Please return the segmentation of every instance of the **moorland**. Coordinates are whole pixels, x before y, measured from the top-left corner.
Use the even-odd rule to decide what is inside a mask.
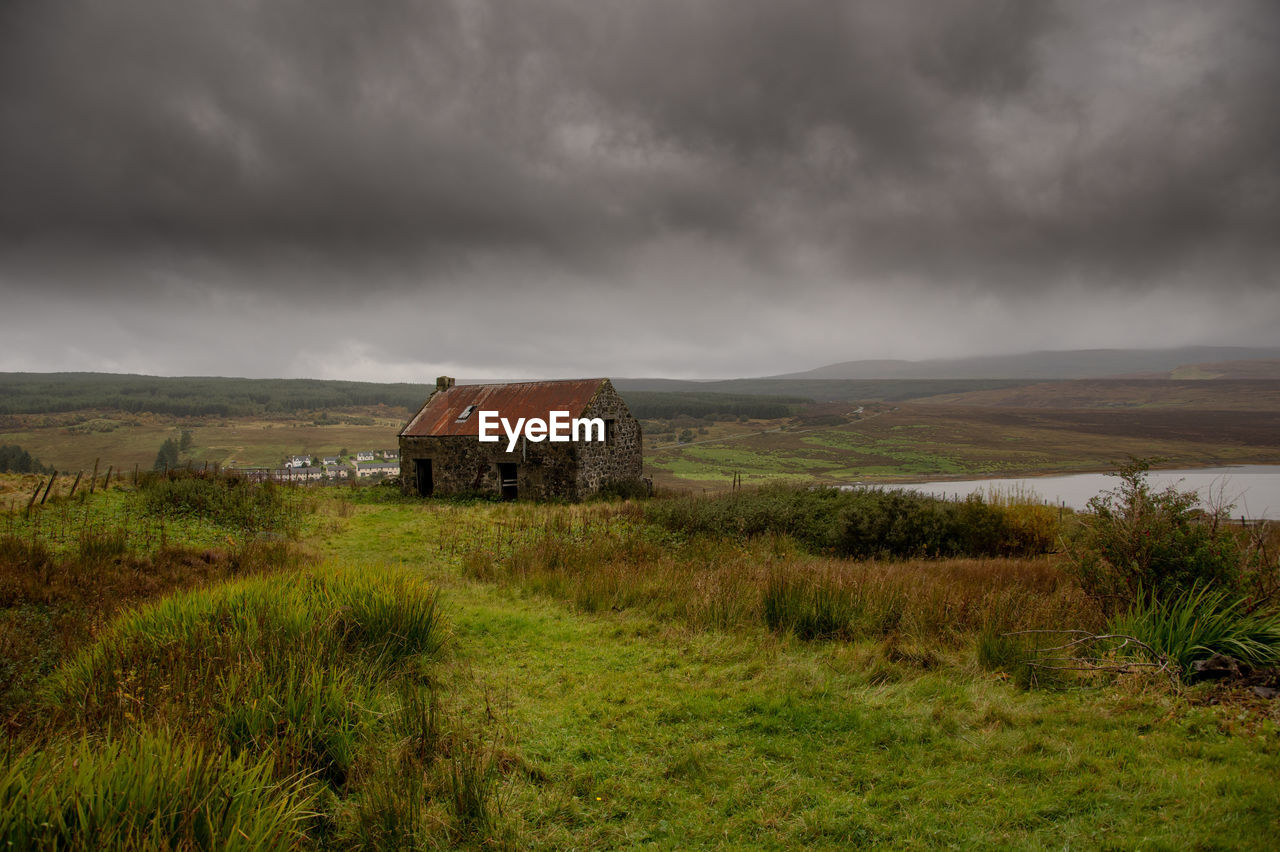
[[[7,412],[0,439],[80,478],[61,476],[43,500],[29,500],[42,475],[0,475],[0,696],[7,743],[0,794],[0,836],[16,848],[736,848],[963,847],[1262,848],[1276,834],[1280,771],[1280,622],[1276,532],[1266,525],[1240,528],[1199,510],[1183,495],[1145,488],[1145,462],[1132,463],[1088,512],[1065,512],[1010,493],[956,502],[900,493],[811,488],[840,479],[1106,468],[1127,454],[1192,464],[1277,460],[1273,400],[1263,388],[1185,387],[1167,377],[1144,397],[1087,379],[945,389],[900,399],[722,398],[714,390],[627,397],[646,424],[646,459],[659,488],[653,499],[544,504],[408,499],[392,483],[292,488],[213,472],[230,458],[270,465],[288,453],[389,447],[407,409],[383,398],[234,414],[83,409]],[[192,437],[181,467],[149,473],[159,443],[187,429]]]

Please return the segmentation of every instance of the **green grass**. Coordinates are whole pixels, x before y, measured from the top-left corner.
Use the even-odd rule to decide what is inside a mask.
[[[227,836],[227,813],[265,848],[839,849],[872,844],[906,848],[1253,848],[1275,832],[1280,783],[1280,728],[1273,712],[1231,699],[1212,705],[1159,679],[1075,677],[1054,689],[1026,689],[978,663],[991,615],[1033,618],[1040,598],[1060,601],[1055,619],[1084,611],[1057,567],[1044,559],[854,563],[806,554],[785,538],[681,537],[648,526],[636,505],[603,503],[557,506],[404,500],[391,493],[332,491],[317,496],[303,533],[319,564],[182,592],[118,616],[41,684],[47,723],[22,730],[22,748],[8,757],[0,793],[19,842],[42,830],[64,848],[90,836],[112,848],[160,848]],[[851,593],[825,614],[808,585],[784,612],[813,611],[812,627],[767,623],[767,582],[785,568]],[[823,639],[826,615],[866,617],[872,601],[888,602],[893,621]],[[64,800],[84,803],[75,813],[54,807]]]
[[[70,499],[53,499],[29,513],[19,510],[0,514],[0,534],[21,540],[42,542],[56,557],[83,549],[87,539],[122,536],[126,551],[151,554],[171,545],[193,549],[228,548],[265,535],[296,540],[315,520],[308,491],[299,488],[254,486],[227,489],[197,478],[167,482],[157,480],[154,486],[135,489],[130,485],[101,489],[91,496],[83,489]]]
[[[306,491],[203,477],[166,478],[148,477],[137,490],[114,483],[89,495],[87,487],[70,498],[54,497],[45,505],[0,515],[0,697],[0,716],[8,726],[21,726],[32,711],[31,700],[37,681],[74,653],[119,610],[177,590],[296,567],[304,557],[296,539],[312,523]]]
[[[52,849],[81,845],[88,838],[106,848],[276,848],[409,846],[508,845],[494,806],[496,770],[483,720],[468,721],[436,684],[448,638],[438,607],[436,589],[418,573],[365,565],[354,571],[332,566],[181,592],[123,614],[81,651],[52,672],[40,686],[41,715],[21,732],[28,746],[0,781],[0,798],[10,804],[5,839]]]
[[[1190,744],[1174,725],[1139,740],[1132,731],[1157,721],[1159,708],[1108,717],[1118,709],[1107,698],[1031,695],[971,678],[924,673],[902,664],[883,664],[866,648],[833,646],[813,650],[784,642],[740,642],[709,634],[672,634],[641,618],[610,616],[564,624],[565,614],[550,608],[515,621],[508,615],[514,604],[500,599],[468,611],[458,624],[480,674],[510,691],[512,725],[536,780],[509,779],[509,809],[520,815],[524,836],[533,848],[619,848],[652,843],[662,847],[840,848],[873,842],[908,846],[1032,846],[1214,843],[1244,845],[1271,824],[1273,786],[1242,781],[1276,765],[1275,746],[1259,752],[1255,741],[1212,733]]]
[[[687,624],[659,608],[628,606],[584,612],[571,601],[531,592],[520,584],[471,581],[458,576],[465,552],[477,546],[500,554],[518,543],[530,506],[355,506],[321,545],[334,558],[416,566],[438,581],[458,642],[453,684],[459,702],[500,720],[507,757],[498,760],[500,816],[525,848],[838,848],[875,843],[906,847],[1251,847],[1275,829],[1274,801],[1280,792],[1280,732],[1275,721],[1226,706],[1199,706],[1155,683],[1097,682],[1062,691],[1026,691],[976,665],[976,644],[932,646],[906,637],[813,644],[758,628],[724,630]],[[564,506],[570,530],[582,530],[589,508]]]
[[[84,739],[41,752],[18,755],[0,773],[0,843],[19,849],[117,848],[148,849],[196,848],[236,850],[297,849],[314,817],[315,787],[295,778],[277,781],[272,760],[244,755],[237,759],[167,735],[148,734],[101,743]]]

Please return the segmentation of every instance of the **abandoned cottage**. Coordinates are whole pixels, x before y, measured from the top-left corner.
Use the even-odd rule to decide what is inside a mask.
[[[423,496],[474,493],[499,494],[508,500],[519,497],[580,499],[598,492],[605,484],[639,482],[642,476],[642,438],[640,426],[607,378],[480,385],[456,385],[451,377],[439,377],[436,390],[399,433],[401,484],[405,492]],[[493,423],[494,413],[511,424],[536,418],[548,423],[554,414],[583,421],[583,430],[575,429],[571,440],[538,440],[536,433],[513,436]],[[487,415],[487,441],[480,441],[482,415]]]

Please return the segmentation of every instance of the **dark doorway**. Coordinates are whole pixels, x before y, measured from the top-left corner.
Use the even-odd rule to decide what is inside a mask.
[[[517,465],[514,463],[498,463],[498,473],[501,496],[505,500],[515,500],[517,497]]]
[[[417,490],[420,496],[427,497],[432,495],[434,487],[432,472],[432,463],[431,459],[415,459],[415,478]]]

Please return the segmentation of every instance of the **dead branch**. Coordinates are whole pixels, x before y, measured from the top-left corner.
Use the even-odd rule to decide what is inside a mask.
[[[1137,638],[1126,634],[1095,634],[1081,629],[1031,629],[1002,633],[1003,637],[1034,634],[1074,635],[1078,637],[1062,644],[1030,649],[1033,657],[1025,662],[1033,669],[1130,674],[1142,668],[1169,674],[1173,684],[1177,686],[1177,670],[1173,660]],[[1048,656],[1043,655],[1066,651],[1098,643],[1108,643],[1107,656],[1072,655]],[[1118,662],[1114,656],[1130,646],[1145,652],[1151,661],[1133,660]]]

